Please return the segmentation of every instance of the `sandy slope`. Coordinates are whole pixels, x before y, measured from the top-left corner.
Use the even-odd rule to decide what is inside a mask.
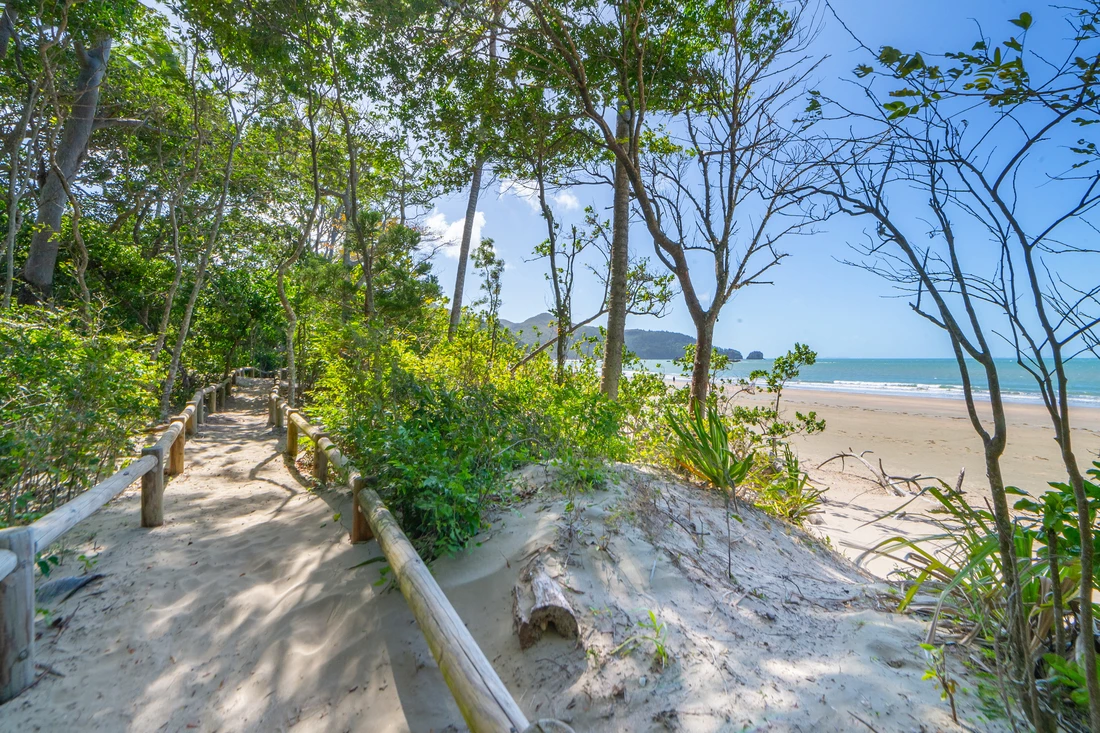
[[[543,468],[526,472],[527,502],[500,514],[467,553],[437,562],[434,573],[528,716],[558,716],[582,731],[843,731],[865,729],[861,719],[880,731],[955,730],[932,684],[920,681],[922,623],[880,612],[866,576],[803,535],[749,510],[734,528],[734,581],[726,579],[725,523],[718,498],[627,467],[610,489],[580,496],[575,515],[566,515],[560,490],[548,486]],[[0,731],[188,731],[461,731],[461,718],[399,593],[375,586],[384,563],[359,564],[376,556],[376,544],[347,544],[347,504],[330,492],[311,493],[286,467],[259,410],[259,387],[239,397],[189,445],[189,470],[168,485],[165,526],[151,531],[138,528],[138,495],[131,490],[66,538],[74,554],[88,553],[107,578],[52,611],[62,629],[40,624],[39,659],[50,670],[33,689],[0,709]],[[568,587],[581,623],[581,645],[550,636],[521,653],[511,626],[511,591],[524,565],[538,561]],[[628,654],[612,654],[651,610],[663,624],[673,662],[664,670],[653,669],[651,641]],[[977,726],[974,698],[963,695],[964,715]],[[71,556],[62,570],[80,572]]]

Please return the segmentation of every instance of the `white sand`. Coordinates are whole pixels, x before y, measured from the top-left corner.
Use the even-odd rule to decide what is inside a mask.
[[[567,522],[560,490],[546,488],[543,468],[525,472],[536,492],[526,504],[501,513],[468,552],[436,562],[433,572],[529,718],[557,716],[581,731],[866,731],[861,719],[878,731],[957,730],[932,683],[921,681],[923,623],[876,610],[878,601],[867,576],[794,529],[749,510],[733,531],[734,581],[725,578],[726,548],[722,504],[716,496],[626,467],[611,489],[580,496],[580,517]],[[349,545],[347,500],[334,492],[310,493],[287,469],[261,413],[258,388],[241,395],[188,446],[188,471],[168,484],[165,526],[151,531],[138,528],[138,494],[132,490],[75,530],[66,540],[73,553],[59,572],[81,572],[74,554],[93,555],[106,578],[53,610],[52,618],[67,621],[60,630],[41,623],[37,660],[65,677],[46,673],[35,687],[0,709],[0,731],[187,731],[463,731],[460,716],[400,594],[375,585],[384,562],[352,567],[377,555],[376,544]],[[511,588],[533,556],[568,586],[581,626],[581,645],[548,635],[526,652],[520,650],[511,626]],[[672,662],[664,671],[652,668],[652,644],[644,641],[632,654],[611,655],[651,609],[665,626]],[[977,718],[975,697],[960,694],[962,714],[974,727],[996,729]]]

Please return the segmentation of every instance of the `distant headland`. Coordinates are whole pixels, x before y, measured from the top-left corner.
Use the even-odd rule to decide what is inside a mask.
[[[625,333],[626,347],[641,359],[675,359],[683,356],[685,347],[695,343],[695,338],[685,334],[663,330],[627,329]],[[521,343],[532,345],[540,344],[554,335],[553,315],[544,312],[520,322],[513,322],[502,319],[500,324],[516,334]],[[591,346],[581,342],[589,338],[602,339],[598,328],[594,326],[585,326],[578,329],[572,336],[573,345],[569,355],[574,356],[591,352]],[[716,351],[734,361],[740,361],[744,358],[739,350],[729,348],[715,347]],[[748,359],[763,359],[762,352],[754,351],[749,354]]]

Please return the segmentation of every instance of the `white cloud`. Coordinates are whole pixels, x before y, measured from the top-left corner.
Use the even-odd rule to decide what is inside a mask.
[[[424,221],[424,227],[442,243],[441,251],[444,255],[455,259],[459,257],[462,235],[465,224],[465,218],[454,221],[448,222],[444,214],[435,209]],[[476,211],[474,216],[471,243],[471,247],[475,247],[481,240],[481,233],[486,221],[483,211]]]
[[[509,194],[526,202],[535,213],[541,214],[541,207],[539,203],[538,190],[536,182],[532,180],[503,178],[500,182],[500,190],[502,195]],[[581,206],[579,199],[567,189],[548,194],[551,201],[567,211],[579,210]]]
[[[541,212],[541,208],[539,204],[537,184],[532,180],[502,178],[500,182],[500,189],[501,195],[509,194],[518,198],[524,201],[537,213]]]
[[[581,206],[579,199],[574,194],[569,191],[563,191],[553,195],[552,198],[559,206],[568,211],[580,210]]]

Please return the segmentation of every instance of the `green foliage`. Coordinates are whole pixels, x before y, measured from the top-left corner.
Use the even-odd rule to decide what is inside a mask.
[[[1088,710],[1088,693],[1085,672],[1074,660],[1064,658],[1058,654],[1048,653],[1043,656],[1043,660],[1048,666],[1051,672],[1050,681],[1061,687],[1069,696],[1075,705],[1084,710]]]
[[[955,696],[957,689],[957,682],[950,677],[947,670],[947,659],[943,646],[937,646],[923,642],[920,647],[927,653],[929,660],[928,666],[922,676],[922,680],[934,680],[941,690],[941,700],[949,701],[953,720],[958,724]]]
[[[958,625],[992,650],[995,639],[1003,638],[1007,627],[1004,598],[1006,590],[994,518],[990,511],[969,505],[962,493],[942,483],[938,487],[926,487],[921,494],[933,498],[939,505],[925,518],[937,527],[937,532],[921,537],[890,537],[869,551],[899,560],[907,569],[901,573],[907,588],[897,610],[906,611],[923,589],[939,596],[932,618],[937,625]],[[1055,617],[1053,602],[1054,577],[1049,549],[1052,532],[1057,543],[1057,579],[1064,599],[1076,599],[1081,584],[1080,537],[1072,488],[1064,483],[1052,482],[1049,490],[1036,499],[1013,487],[1008,491],[1022,496],[1014,505],[1021,517],[1013,524],[1013,538],[1018,565],[1021,598],[1027,617],[1031,646],[1056,650],[1043,656],[1051,678],[1079,705],[1088,706],[1084,678],[1073,661],[1066,659],[1073,649],[1057,649],[1055,625],[1061,624],[1066,628],[1081,628],[1076,604],[1066,602],[1062,618]],[[1088,473],[1094,480],[1085,482],[1092,518],[1100,502],[1100,463],[1095,463]],[[907,510],[908,502],[886,516]],[[1093,588],[1100,587],[1094,577]]]
[[[48,577],[53,567],[60,565],[60,557],[56,554],[45,555],[40,552],[36,554],[35,563],[43,577]]]
[[[820,508],[824,491],[811,485],[807,474],[801,470],[799,460],[789,445],[784,445],[782,469],[768,481],[756,489],[756,505],[768,513],[801,526]]]
[[[717,407],[710,404],[705,410],[688,410],[680,416],[668,413],[667,420],[678,441],[674,449],[674,453],[677,463],[687,472],[736,498],[737,487],[745,479],[753,465],[754,455],[750,454],[739,458],[730,448],[730,432]]]
[[[12,310],[0,320],[0,485],[3,489],[4,510],[0,518],[5,525],[31,521],[115,471],[119,459],[132,453],[132,438],[153,414],[152,389],[159,375],[149,360],[126,336],[106,333],[98,322],[85,327],[72,313],[25,308]]]
[[[485,317],[490,333],[490,344],[489,357],[490,367],[495,357],[500,325],[499,314],[502,301],[501,295],[504,261],[496,255],[491,239],[483,239],[478,247],[471,255],[472,264],[481,273],[482,279],[481,289],[484,297],[473,303],[473,307],[484,306]]]
[[[405,530],[426,558],[458,550],[480,529],[485,508],[508,499],[507,472],[532,461],[557,459],[561,465],[574,467],[578,480],[595,480],[600,460],[626,458],[627,444],[619,433],[621,409],[599,393],[595,367],[568,373],[564,384],[557,385],[549,358],[537,359],[514,377],[504,364],[519,358],[520,349],[508,339],[498,339],[496,358],[491,360],[491,336],[475,317],[465,317],[453,341],[446,340],[447,312],[438,308],[413,330],[374,331],[348,324],[332,355],[306,409],[317,412],[363,474],[370,477]]]
[[[667,643],[666,625],[658,621],[657,616],[652,610],[648,610],[646,618],[638,622],[637,626],[649,633],[641,633],[630,636],[614,649],[610,654],[628,653],[641,643],[647,641],[653,644],[654,648],[653,659],[653,666],[657,669],[664,669],[671,658]]]
[[[825,421],[817,418],[816,412],[812,411],[805,414],[796,411],[794,420],[786,419],[781,410],[781,399],[786,383],[798,377],[803,366],[812,366],[816,361],[816,353],[806,345],[796,343],[794,349],[775,359],[770,370],[759,369],[752,371],[746,380],[741,380],[742,389],[752,392],[759,388],[758,383],[762,380],[764,392],[775,395],[771,405],[747,407],[735,406],[733,412],[734,421],[752,427],[757,440],[770,446],[774,458],[778,456],[778,447],[786,440],[795,434],[812,434],[825,430]]]

